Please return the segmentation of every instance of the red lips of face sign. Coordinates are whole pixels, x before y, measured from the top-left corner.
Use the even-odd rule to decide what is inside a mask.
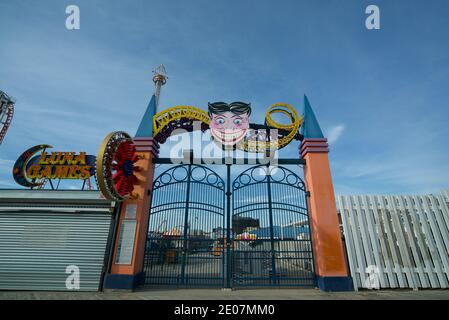
[[[245,136],[249,128],[249,119],[248,114],[236,115],[231,112],[226,112],[221,114],[213,114],[211,120],[210,127],[212,136],[218,141],[227,146],[234,145],[241,141]]]

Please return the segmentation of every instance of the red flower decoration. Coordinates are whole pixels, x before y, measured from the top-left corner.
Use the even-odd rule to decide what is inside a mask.
[[[135,148],[130,141],[127,140],[120,143],[113,157],[112,170],[116,172],[113,174],[113,178],[114,186],[117,192],[122,196],[130,195],[134,189],[134,185],[138,182],[138,178],[134,174],[135,172],[139,172],[140,168],[134,165],[139,159],[139,157],[136,152]]]

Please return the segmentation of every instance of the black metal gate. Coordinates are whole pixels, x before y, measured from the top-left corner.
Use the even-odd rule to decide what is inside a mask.
[[[264,165],[254,166],[242,172],[231,182],[231,165],[227,163],[227,186],[220,176],[208,167],[194,164],[184,164],[172,167],[160,174],[154,182],[145,257],[146,285],[205,286],[230,287],[253,286],[314,286],[315,282],[305,186],[301,178],[291,170],[281,166],[271,167]]]
[[[223,180],[209,168],[199,165],[189,165],[177,165],[161,173],[154,182],[152,199],[152,206],[149,219],[149,229],[146,247],[145,262],[146,284],[153,284],[187,286],[224,286],[224,203],[225,197]]]
[[[233,181],[233,202],[232,225],[233,232],[232,259],[232,272],[233,286],[315,286],[315,279],[305,187],[303,180],[289,169],[282,167],[257,166],[246,170]]]

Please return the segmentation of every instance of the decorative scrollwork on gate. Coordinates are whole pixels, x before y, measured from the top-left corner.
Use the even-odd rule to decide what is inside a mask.
[[[269,175],[272,183],[283,184],[300,189],[305,191],[305,186],[304,182],[300,177],[290,170],[284,167],[279,166],[275,167],[273,166],[269,167],[265,165],[260,165],[248,169],[243,172],[234,180],[233,185],[233,190],[237,190],[246,186],[259,183],[266,183],[268,179]]]
[[[185,165],[179,165],[162,172],[154,182],[153,189],[155,190],[162,187],[166,185],[177,183],[187,183],[188,181],[192,182],[205,184],[212,187],[216,188],[220,190],[224,190],[224,181],[220,176],[210,169],[204,166],[200,165],[194,165],[190,167]]]

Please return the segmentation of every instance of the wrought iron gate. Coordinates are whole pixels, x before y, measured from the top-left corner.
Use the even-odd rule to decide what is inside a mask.
[[[233,209],[232,218],[233,240],[232,250],[233,254],[232,271],[233,286],[315,286],[315,279],[307,206],[305,185],[301,178],[289,169],[282,167],[276,167],[257,166],[246,170],[233,181]]]
[[[157,284],[185,286],[224,286],[224,203],[225,197],[223,180],[217,174],[207,167],[189,164],[175,166],[160,174],[154,182],[152,199],[152,206],[149,219],[149,230],[146,247],[145,262],[146,284]]]
[[[227,193],[223,179],[209,168],[201,165],[186,164],[175,166],[161,173],[154,182],[151,208],[149,220],[149,230],[145,256],[146,285],[207,286],[229,287],[252,286],[314,286],[315,282],[305,186],[301,178],[292,171],[282,166],[270,167],[263,165],[251,167],[237,176],[231,184],[230,177],[231,164],[227,164]]]

